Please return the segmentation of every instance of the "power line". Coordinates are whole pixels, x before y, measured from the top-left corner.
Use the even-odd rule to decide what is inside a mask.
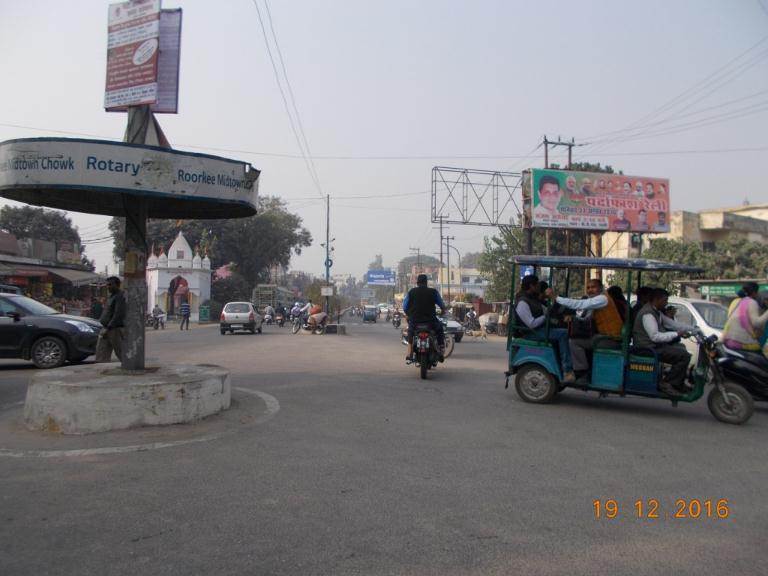
[[[256,0],[252,0],[257,12],[259,21],[263,34],[266,48],[272,67],[276,81],[286,112],[288,116],[291,129],[298,145],[299,149],[311,178],[320,195],[324,195],[317,176],[313,171],[304,149],[302,142],[297,131],[295,123],[289,107],[287,99],[281,83],[279,73],[271,49],[259,6]]]
[[[275,32],[269,4],[269,0],[264,0],[270,28],[279,59],[290,98],[297,121],[302,140],[304,144],[306,152],[309,158],[312,169],[319,187],[319,176],[313,161],[310,148],[308,143],[299,111],[297,106],[292,88],[277,37]]]
[[[614,134],[633,128],[647,121],[661,113],[675,106],[680,101],[688,98],[691,94],[696,92],[718,75],[744,56],[749,53],[768,40],[768,34],[757,42],[730,60],[703,79],[671,99],[640,119],[621,129],[581,138],[578,139],[582,141],[587,141],[607,135]]]
[[[738,64],[735,68],[731,68],[733,64],[739,61],[768,40],[768,34],[751,46],[721,66],[704,78],[643,117],[619,130],[615,130],[591,136],[580,140],[602,140],[603,146],[618,141],[622,141],[627,132],[637,133],[647,129],[645,123],[699,95],[703,91],[715,85],[704,97],[717,90],[740,75],[753,66],[768,53],[764,50],[753,56],[745,62]],[[690,102],[679,112],[683,111],[701,99]],[[665,121],[673,120],[675,115],[666,117]],[[599,149],[593,147],[589,152],[593,153]]]

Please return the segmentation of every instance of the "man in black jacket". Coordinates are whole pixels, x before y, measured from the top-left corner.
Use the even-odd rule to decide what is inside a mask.
[[[122,359],[122,351],[123,331],[125,324],[127,306],[125,296],[120,288],[121,282],[118,277],[113,276],[107,279],[107,285],[110,296],[99,320],[103,327],[99,335],[96,351],[96,362],[110,362],[113,349],[118,359]]]
[[[428,287],[428,278],[425,273],[417,276],[417,286],[410,290],[403,301],[403,310],[408,319],[408,350],[407,361],[412,360],[414,330],[417,323],[430,324],[436,335],[439,348],[439,353],[442,361],[445,347],[445,338],[443,325],[436,316],[436,306],[440,308],[442,313],[445,313],[446,306],[439,293],[436,289]]]

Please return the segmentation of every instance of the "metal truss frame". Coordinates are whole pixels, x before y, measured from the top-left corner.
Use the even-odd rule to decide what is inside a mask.
[[[479,170],[435,166],[432,171],[431,208],[431,221],[447,224],[457,224],[487,226],[520,226],[523,219],[522,212],[514,196],[517,192],[522,200],[522,173]]]

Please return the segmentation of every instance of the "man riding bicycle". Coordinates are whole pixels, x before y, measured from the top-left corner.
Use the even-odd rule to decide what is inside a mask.
[[[446,310],[446,306],[439,293],[436,289],[428,287],[428,278],[426,274],[420,274],[417,278],[417,286],[410,290],[403,301],[403,310],[408,320],[408,353],[405,361],[412,361],[414,332],[416,324],[429,324],[436,335],[439,349],[439,355],[441,362],[444,358],[445,338],[443,325],[437,317],[435,307],[439,307],[444,314]]]

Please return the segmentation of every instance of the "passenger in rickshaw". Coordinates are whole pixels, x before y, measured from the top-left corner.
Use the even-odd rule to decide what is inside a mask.
[[[640,309],[648,303],[653,288],[646,286],[640,286],[636,292],[636,300],[630,310],[630,324],[634,327],[634,322]]]
[[[746,282],[740,291],[744,295],[735,305],[731,305],[729,316],[724,329],[722,338],[726,348],[738,350],[744,354],[750,356],[750,360],[761,364],[766,361],[762,351],[760,341],[762,333],[768,321],[768,309],[761,313],[761,306],[758,295],[759,285],[754,282]]]
[[[524,326],[537,337],[541,339],[547,338],[546,315],[546,309],[541,300],[539,277],[532,275],[524,277],[521,283],[521,291],[517,294],[515,307],[516,323],[519,327]],[[550,328],[548,336],[549,341],[557,344],[560,354],[562,366],[564,383],[573,383],[575,379],[568,340],[568,331],[561,328]],[[519,335],[526,336],[525,331],[521,330]]]
[[[672,366],[665,381],[660,382],[659,389],[665,393],[674,395],[687,392],[691,389],[691,385],[685,382],[685,378],[691,355],[680,341],[684,334],[699,331],[696,327],[683,324],[671,319],[662,312],[668,305],[669,292],[660,288],[653,288],[649,300],[639,311],[633,325],[633,342],[635,349],[649,349],[654,351],[659,361]]]
[[[610,287],[605,291],[613,300],[621,317],[623,322],[625,321],[629,310],[629,304],[620,286],[615,285]]]
[[[596,332],[596,336],[587,338],[574,338],[570,340],[570,346],[575,371],[584,371],[589,369],[589,357],[594,348],[596,337],[610,337],[601,339],[601,346],[607,348],[620,348],[623,322],[617,306],[612,296],[605,293],[602,281],[596,277],[588,281],[586,288],[587,299],[572,299],[559,296],[554,299],[556,303],[569,309],[577,311],[586,311],[592,322]]]

